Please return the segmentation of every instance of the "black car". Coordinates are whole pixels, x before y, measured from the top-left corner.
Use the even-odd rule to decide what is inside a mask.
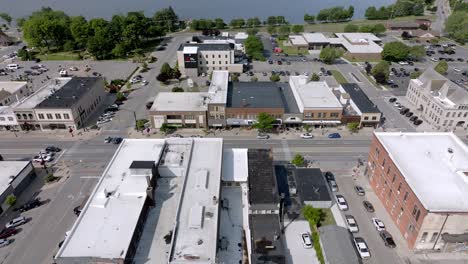
[[[375,210],[372,204],[368,201],[363,201],[363,204],[365,208],[368,212],[372,212],[371,213],[375,211]]]
[[[92,75],[98,77],[102,76],[101,75],[101,74],[97,72],[93,72]]]
[[[149,109],[153,106],[154,102],[150,101],[152,102],[147,102],[146,104],[146,108]]]
[[[397,101],[397,98],[393,97],[388,100],[390,101],[388,102],[393,103]]]
[[[288,76],[290,76],[290,72],[289,71],[285,71],[285,74]]]
[[[270,64],[273,64],[273,61],[272,60],[268,60],[269,65]]]
[[[264,75],[262,76],[267,76],[269,74],[266,72],[261,73]]]
[[[21,206],[16,209],[17,210],[21,212],[29,211],[30,210],[40,206],[42,204],[38,197],[35,199],[34,199]]]
[[[62,150],[58,147],[53,146],[49,146],[44,149],[48,152],[59,152]]]
[[[335,180],[333,173],[329,171],[328,170],[325,174],[325,177],[327,181],[330,181]]]
[[[400,110],[400,114],[404,115],[409,112],[409,109],[408,108],[404,108]]]
[[[400,86],[397,84],[393,83],[389,85],[391,86],[389,87],[393,88],[397,88]]]
[[[112,139],[112,143],[115,144],[120,144],[121,143],[123,139],[120,137],[116,137]]]
[[[405,114],[406,117],[410,117],[413,116],[413,112],[409,112]]]
[[[423,123],[423,121],[419,119],[418,119],[414,121],[414,125],[418,126]]]
[[[412,118],[411,116],[409,120],[413,122],[417,120],[419,118],[416,116],[412,116]]]
[[[365,191],[363,187],[359,185],[356,185],[354,188],[356,192],[359,196],[363,196],[365,195]]]
[[[396,245],[391,234],[384,230],[379,232],[380,236],[383,240],[385,244],[385,246],[392,248],[395,248],[396,246]]]
[[[465,60],[462,58],[457,58],[457,61],[462,62]]]

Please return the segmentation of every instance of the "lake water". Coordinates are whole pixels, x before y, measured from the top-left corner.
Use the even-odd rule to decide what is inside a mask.
[[[145,15],[152,16],[156,10],[169,6],[172,6],[178,15],[183,19],[190,18],[212,18],[221,17],[227,22],[234,18],[240,17],[245,18],[258,16],[262,19],[274,15],[283,15],[291,23],[303,23],[303,15],[306,13],[315,14],[321,9],[336,6],[344,6],[353,5],[355,8],[355,14],[354,18],[363,18],[365,10],[369,5],[379,6],[391,4],[395,0],[0,0],[0,12],[6,12],[15,18],[26,16],[43,6],[49,6],[55,9],[63,10],[70,15],[82,15],[88,18],[99,17],[110,18],[113,14],[120,13],[125,13],[129,11],[145,11]]]

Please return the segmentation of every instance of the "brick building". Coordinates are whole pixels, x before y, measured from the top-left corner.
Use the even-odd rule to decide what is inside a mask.
[[[438,250],[446,252],[457,251],[461,245],[467,244],[468,216],[468,148],[454,133],[405,133],[397,132],[393,133],[375,132],[369,154],[366,174],[374,191],[397,227],[405,239],[410,249],[433,250]]]

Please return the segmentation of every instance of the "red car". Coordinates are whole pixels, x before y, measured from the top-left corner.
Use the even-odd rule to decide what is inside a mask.
[[[14,228],[9,228],[7,229],[3,229],[0,234],[0,239],[4,239],[14,235],[18,233],[18,230]]]

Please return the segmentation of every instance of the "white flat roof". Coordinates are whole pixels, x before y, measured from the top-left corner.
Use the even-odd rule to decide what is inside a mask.
[[[289,82],[300,111],[303,113],[304,109],[317,108],[342,108],[342,105],[331,89],[329,87],[325,81],[319,82],[307,82],[309,77],[301,75],[302,76],[291,76]]]
[[[289,37],[291,44],[296,45],[308,45],[308,43],[302,35],[290,35]]]
[[[148,185],[146,177],[138,176],[132,176],[129,168],[133,161],[153,161],[158,162],[165,144],[165,139],[124,139],[111,160],[97,185],[66,240],[57,254],[57,258],[64,257],[93,257],[111,259],[117,259],[125,257],[145,201],[147,196],[146,191]]]
[[[157,95],[151,108],[151,111],[206,111],[209,95],[208,93],[190,92],[162,92]]]
[[[223,153],[223,162],[222,179],[223,181],[246,182],[248,177],[248,154],[247,156],[248,149],[243,149],[232,148],[228,149],[225,149]]]
[[[344,46],[346,50],[352,53],[382,53],[383,48],[374,42],[381,40],[373,34],[369,33],[334,33],[339,38],[330,38],[330,43],[335,44],[340,44]]]
[[[12,114],[14,113],[12,108],[10,107],[12,106],[0,106],[0,114]]]
[[[303,33],[303,36],[305,40],[309,43],[328,43],[329,41],[327,37],[324,34],[320,33]]]
[[[377,41],[377,42],[381,41],[381,39],[373,34],[371,33],[334,33],[339,37],[344,37],[350,39],[350,40],[355,39],[367,39],[373,41]]]
[[[239,32],[235,34],[234,39],[247,39],[249,35],[247,33],[243,32]]]
[[[34,108],[54,92],[58,90],[64,86],[67,82],[71,80],[71,76],[66,78],[58,78],[54,79],[29,96],[22,99],[18,102],[12,105],[14,108],[21,109],[32,109]]]
[[[10,184],[11,180],[18,176],[18,174],[31,162],[27,161],[0,161],[0,194],[4,194],[2,193],[7,189]]]
[[[16,92],[23,87],[26,86],[27,82],[15,81],[0,81],[0,91],[4,90],[12,94]]]
[[[210,98],[209,103],[218,104],[226,104],[227,100],[228,86],[229,72],[227,71],[213,71],[210,86],[208,92],[210,96]]]
[[[380,132],[376,132],[375,135],[389,154],[410,187],[427,210],[437,212],[468,212],[468,148],[454,133],[443,133],[439,132],[429,133],[404,133],[394,132],[390,133]]]
[[[191,160],[186,177],[184,189],[179,206],[179,211],[176,221],[177,226],[174,234],[171,257],[169,262],[172,264],[187,263],[205,263],[210,264],[216,261],[218,223],[219,214],[218,209],[220,197],[221,175],[222,160],[223,148],[222,139],[218,138],[205,138],[203,139],[194,139],[191,156]]]
[[[198,47],[194,46],[185,46],[183,49],[183,53],[186,54],[197,54],[198,52]]]

